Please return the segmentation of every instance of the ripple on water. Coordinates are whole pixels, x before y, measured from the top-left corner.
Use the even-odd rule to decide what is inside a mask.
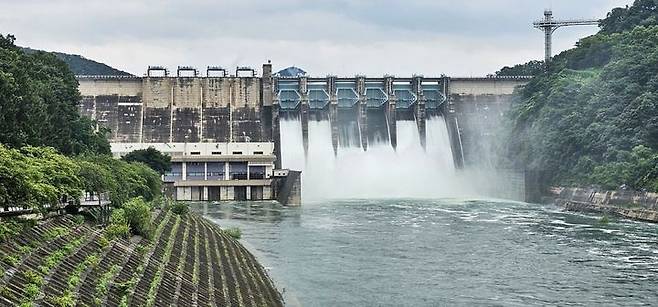
[[[618,302],[631,305],[651,305],[658,301],[658,226],[623,220],[614,220],[605,225],[600,224],[597,216],[564,212],[555,206],[536,205],[512,202],[442,199],[438,200],[357,200],[317,202],[298,209],[264,206],[241,211],[240,204],[209,210],[208,215],[215,217],[217,223],[240,226],[243,230],[243,239],[265,257],[274,279],[282,281],[304,306],[369,305],[404,306],[455,305],[584,305],[597,306]],[[260,218],[248,217],[255,211],[259,212]]]

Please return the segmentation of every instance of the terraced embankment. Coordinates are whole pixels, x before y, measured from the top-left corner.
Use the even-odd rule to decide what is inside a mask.
[[[121,306],[284,306],[281,297],[264,270],[244,247],[217,227],[197,215],[189,214],[182,217],[168,211],[155,213],[153,223],[156,228],[152,241],[135,237],[130,240],[118,239],[107,241],[103,235],[105,229],[85,224],[78,224],[70,217],[53,218],[0,245],[0,264],[2,276],[0,283],[0,305],[5,306]]]

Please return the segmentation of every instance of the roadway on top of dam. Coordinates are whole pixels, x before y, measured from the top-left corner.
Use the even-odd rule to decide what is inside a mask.
[[[452,81],[526,81],[531,78],[527,76],[498,76],[476,77],[432,77],[414,76],[410,78],[399,78],[391,76],[386,76],[379,78],[369,78],[364,76],[346,77],[340,77],[330,76],[321,78],[300,76],[294,77],[283,77],[274,75],[273,89],[282,111],[297,110],[302,102],[307,102],[310,110],[323,110],[334,100],[339,109],[349,109],[354,107],[360,102],[365,102],[367,108],[374,109],[383,108],[387,103],[394,104],[397,109],[409,109],[417,103],[423,103],[428,110],[438,110],[447,100],[447,85]],[[145,78],[258,78],[254,73],[248,76],[211,76],[209,72],[205,77],[194,73],[193,75],[161,76],[148,75],[144,77],[130,76],[88,76],[84,75],[76,76],[78,79],[95,80],[111,79],[138,80]]]

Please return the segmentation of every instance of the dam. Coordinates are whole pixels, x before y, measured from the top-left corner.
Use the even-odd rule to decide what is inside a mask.
[[[181,200],[255,200],[276,199],[282,202],[301,202],[301,178],[296,171],[306,170],[309,164],[320,164],[332,159],[351,155],[353,163],[362,164],[359,159],[379,153],[383,158],[379,160],[380,167],[402,160],[421,159],[427,155],[440,156],[440,161],[427,161],[432,165],[448,171],[486,164],[495,139],[495,131],[511,102],[514,88],[529,81],[529,77],[450,77],[440,74],[436,77],[412,76],[403,78],[388,75],[381,77],[311,77],[290,68],[273,74],[271,63],[265,63],[260,73],[249,67],[238,67],[233,71],[210,65],[203,73],[192,67],[179,66],[174,76],[164,67],[150,66],[144,76],[77,76],[82,97],[79,106],[81,113],[97,121],[100,127],[108,128],[113,154],[120,156],[133,150],[153,147],[172,156],[172,171],[162,176],[171,194]],[[323,159],[312,161],[310,144],[323,150]]]

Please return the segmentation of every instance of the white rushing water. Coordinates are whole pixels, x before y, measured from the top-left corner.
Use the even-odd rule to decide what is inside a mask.
[[[371,144],[366,152],[357,147],[340,147],[337,156],[334,155],[331,140],[331,130],[329,121],[309,121],[309,147],[307,160],[304,155],[300,120],[281,121],[282,153],[283,167],[302,171],[303,198],[309,200],[345,198],[392,198],[415,197],[429,198],[444,197],[459,197],[473,193],[462,184],[456,172],[450,147],[447,129],[443,117],[434,117],[427,120],[427,149],[423,151],[415,121],[397,121],[397,150],[393,150],[388,142]]]

